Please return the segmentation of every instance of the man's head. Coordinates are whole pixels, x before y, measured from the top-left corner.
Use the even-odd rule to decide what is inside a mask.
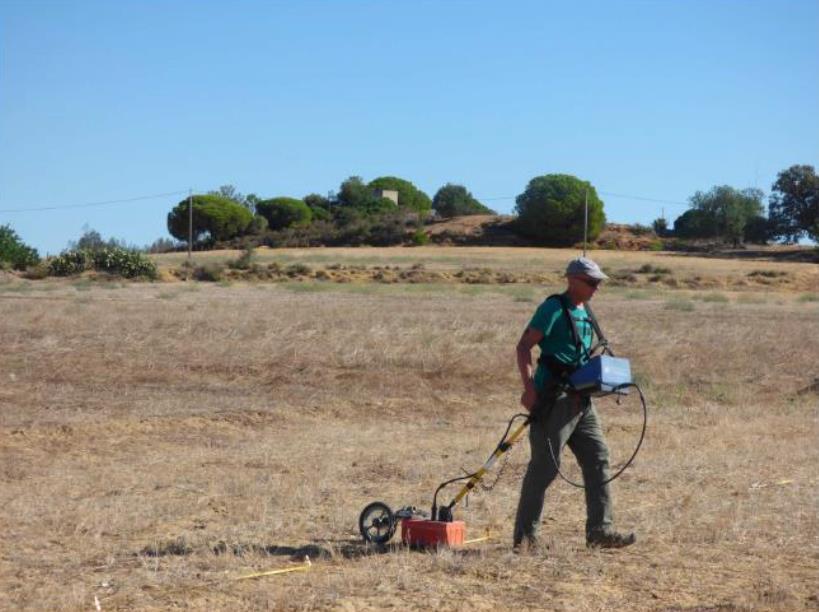
[[[592,297],[600,283],[610,277],[603,273],[597,263],[590,259],[585,257],[579,257],[570,261],[567,267],[566,272],[569,293],[575,302],[580,303],[587,301]]]

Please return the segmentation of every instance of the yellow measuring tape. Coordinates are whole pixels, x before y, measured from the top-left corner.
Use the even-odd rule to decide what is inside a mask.
[[[312,566],[309,556],[305,556],[305,563],[301,565],[247,574],[233,578],[233,580],[242,580],[262,577],[297,572],[304,571],[308,571]],[[468,545],[486,541],[492,538],[491,534],[464,541],[461,545]]]
[[[285,568],[266,571],[243,575],[234,578],[234,580],[241,580],[274,575],[296,572],[309,570],[312,566],[309,556],[305,556],[305,563],[302,565]]]

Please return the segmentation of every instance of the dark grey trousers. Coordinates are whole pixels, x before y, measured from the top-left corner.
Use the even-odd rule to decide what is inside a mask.
[[[519,543],[525,538],[536,538],[540,527],[546,489],[557,475],[557,467],[551,456],[547,440],[551,440],[552,448],[559,467],[561,450],[567,443],[582,469],[585,488],[586,511],[586,533],[609,530],[613,524],[612,505],[609,486],[599,484],[609,478],[609,453],[597,413],[590,399],[562,394],[555,399],[539,399],[533,413],[538,416],[530,425],[529,435],[531,450],[531,458],[523,481],[514,530],[514,542]]]

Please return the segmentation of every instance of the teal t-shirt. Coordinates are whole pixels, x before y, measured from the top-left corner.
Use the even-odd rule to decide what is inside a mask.
[[[586,363],[588,354],[591,349],[594,331],[584,307],[573,307],[569,301],[569,311],[575,322],[581,343],[585,350],[579,350],[573,339],[572,331],[562,309],[561,302],[556,297],[544,301],[537,309],[528,326],[538,330],[544,334],[538,345],[542,354],[554,355],[559,361],[568,365],[575,363]],[[538,364],[534,378],[537,389],[542,389],[547,381],[553,376],[545,365]]]

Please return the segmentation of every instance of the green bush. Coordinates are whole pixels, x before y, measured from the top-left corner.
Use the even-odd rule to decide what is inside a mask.
[[[404,221],[401,214],[388,214],[375,217],[356,215],[350,217],[345,225],[341,226],[323,221],[318,221],[306,227],[292,227],[274,232],[268,232],[261,237],[260,243],[273,248],[325,246],[359,246],[363,245],[384,246],[404,244],[408,238]]]
[[[257,213],[267,220],[269,229],[274,230],[279,230],[291,227],[301,227],[309,225],[312,219],[312,211],[302,200],[294,198],[284,197],[278,197],[258,202],[256,206]]]
[[[58,276],[76,275],[88,270],[96,270],[128,278],[144,277],[154,279],[158,276],[155,264],[142,254],[137,252],[121,248],[103,248],[97,251],[79,250],[67,251],[49,261],[49,271],[51,275]]]
[[[650,234],[654,232],[653,228],[639,223],[637,223],[630,226],[631,233],[637,236],[641,236]]]
[[[49,270],[52,276],[67,276],[79,274],[93,268],[93,260],[89,251],[82,250],[75,251],[67,251],[56,257],[49,260]]]
[[[128,278],[146,277],[154,280],[157,276],[157,269],[154,263],[141,253],[120,248],[104,248],[92,253],[93,269]]]
[[[23,270],[28,267],[36,265],[40,260],[37,250],[24,244],[14,230],[8,225],[0,226],[0,264],[5,263],[14,269]]]
[[[636,273],[645,274],[651,274],[651,273],[660,275],[667,274],[671,274],[672,270],[669,268],[659,266],[655,266],[648,263],[643,265],[635,271]]]
[[[291,277],[304,276],[308,276],[312,273],[312,269],[309,265],[302,263],[295,263],[287,266],[284,271],[287,276]]]
[[[428,244],[430,240],[429,236],[421,229],[417,229],[412,235],[411,240],[411,244],[418,246],[422,246]]]
[[[235,260],[228,262],[228,267],[232,269],[247,270],[251,268],[255,259],[255,249],[252,247],[247,247],[241,255]]]
[[[197,281],[214,282],[219,282],[223,280],[224,276],[224,265],[217,263],[207,263],[203,265],[195,266],[192,273],[192,277]]]

